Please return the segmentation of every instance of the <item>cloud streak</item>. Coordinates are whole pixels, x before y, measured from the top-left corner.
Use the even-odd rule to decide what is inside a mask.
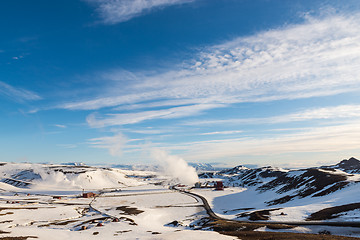
[[[235,130],[233,131],[220,131],[212,132],[202,133],[199,135],[225,135],[236,134],[243,133],[243,131]]]
[[[63,128],[63,129],[67,128],[67,126],[62,124],[56,124],[52,125],[58,128]]]
[[[155,10],[174,5],[177,5],[187,3],[194,1],[195,0],[86,0],[86,1],[96,5],[96,9],[104,24],[114,24],[127,21],[131,19],[148,13]]]
[[[0,95],[6,96],[14,101],[19,102],[33,101],[42,99],[39,95],[31,91],[21,88],[16,88],[4,82],[0,81]]]
[[[146,74],[139,72],[133,72],[138,80],[119,85],[112,81],[111,93],[115,89],[119,89],[119,95],[103,96],[86,101],[72,102],[60,105],[57,107],[73,110],[95,110],[110,107],[116,107],[150,101],[154,104],[162,105],[173,104],[177,101],[187,101],[187,104],[198,104],[199,102],[228,104],[235,103],[254,102],[306,98],[335,95],[341,93],[359,91],[360,59],[360,29],[356,26],[360,24],[359,16],[336,16],[319,19],[310,19],[305,23],[262,32],[249,37],[240,37],[222,44],[210,47],[201,52],[184,67],[179,67],[159,73]],[[121,79],[121,70],[116,78]]]
[[[360,105],[340,105],[336,106],[327,107],[306,109],[306,110],[288,114],[277,116],[268,117],[262,118],[243,118],[219,120],[189,121],[182,124],[186,125],[203,125],[236,124],[272,124],[285,123],[306,121],[317,120],[330,120],[349,119],[360,118]]]
[[[316,128],[312,128],[305,131],[277,136],[260,138],[260,137],[228,139],[224,140],[215,140],[199,142],[192,142],[184,144],[178,144],[175,146],[169,146],[165,149],[170,149],[185,150],[183,157],[189,160],[208,160],[221,159],[238,156],[265,156],[288,153],[331,152],[335,152],[358,149],[357,139],[360,137],[360,124],[356,123],[347,124]]]
[[[87,118],[87,123],[92,127],[103,127],[121,125],[133,124],[141,122],[148,120],[157,119],[167,119],[180,118],[190,116],[192,116],[208,109],[211,109],[224,106],[219,104],[218,105],[212,104],[204,104],[200,105],[194,105],[177,107],[168,109],[149,111],[144,111],[135,113],[113,114],[108,114],[98,118],[97,114],[90,114]]]

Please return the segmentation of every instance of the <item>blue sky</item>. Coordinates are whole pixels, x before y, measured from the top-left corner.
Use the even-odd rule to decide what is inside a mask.
[[[0,43],[0,145],[0,161],[17,162],[84,162],[89,164],[102,163],[152,163],[151,152],[155,148],[179,156],[190,162],[205,162],[231,165],[242,164],[271,165],[290,167],[302,167],[333,163],[352,156],[359,157],[360,113],[360,7],[359,1],[253,0],[89,0],[46,1],[11,0],[1,2],[0,15],[1,34]]]

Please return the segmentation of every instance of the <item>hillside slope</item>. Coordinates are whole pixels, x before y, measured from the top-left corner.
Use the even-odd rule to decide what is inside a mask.
[[[359,189],[360,177],[360,161],[354,158],[348,160],[344,160],[335,165],[297,170],[289,170],[278,168],[266,167],[251,169],[241,166],[217,172],[211,172],[199,174],[203,181],[211,181],[214,179],[221,179],[224,183],[224,185],[238,189],[242,188],[241,192],[214,197],[210,199],[215,211],[224,216],[237,219],[287,221],[300,221],[312,219],[310,215],[327,208],[336,207],[348,205],[360,202],[360,193]],[[342,210],[331,216],[332,220],[358,221],[360,218],[360,211],[356,208],[343,207]],[[324,216],[323,220],[329,219]]]

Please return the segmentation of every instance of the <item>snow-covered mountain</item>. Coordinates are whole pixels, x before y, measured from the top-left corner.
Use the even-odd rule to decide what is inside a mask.
[[[350,158],[335,165],[296,170],[288,170],[280,168],[266,167],[256,168],[252,169],[240,166],[216,172],[200,173],[200,178],[204,181],[222,180],[225,186],[234,187],[241,187],[245,190],[232,199],[230,204],[236,208],[250,208],[255,210],[264,209],[268,209],[305,206],[313,204],[317,204],[315,210],[324,208],[324,206],[329,207],[351,204],[358,202],[360,184],[360,161],[354,158]],[[229,196],[221,198],[215,199],[214,203],[230,198]],[[249,216],[240,211],[236,212],[238,217]],[[309,215],[305,215],[298,220],[305,220]]]
[[[195,168],[197,172],[212,171],[216,171],[220,169],[218,168],[216,168],[211,165],[212,164],[206,163],[189,163],[189,166],[191,166]]]
[[[353,158],[351,158],[347,160],[346,159],[335,165],[329,166],[326,168],[338,169],[348,173],[360,173],[360,161],[355,158],[351,157]]]

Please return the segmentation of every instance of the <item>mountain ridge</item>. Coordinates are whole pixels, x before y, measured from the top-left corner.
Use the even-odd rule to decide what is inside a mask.
[[[235,187],[243,187],[252,188],[259,193],[274,192],[276,197],[269,199],[265,202],[267,206],[281,205],[289,202],[295,199],[312,198],[317,198],[331,194],[349,186],[360,182],[360,175],[356,175],[360,170],[360,161],[353,157],[347,160],[345,159],[336,165],[316,167],[296,170],[288,170],[280,168],[269,167],[271,166],[251,169],[240,165],[233,168],[215,172],[199,174],[200,178],[208,178],[221,179],[225,185]]]

